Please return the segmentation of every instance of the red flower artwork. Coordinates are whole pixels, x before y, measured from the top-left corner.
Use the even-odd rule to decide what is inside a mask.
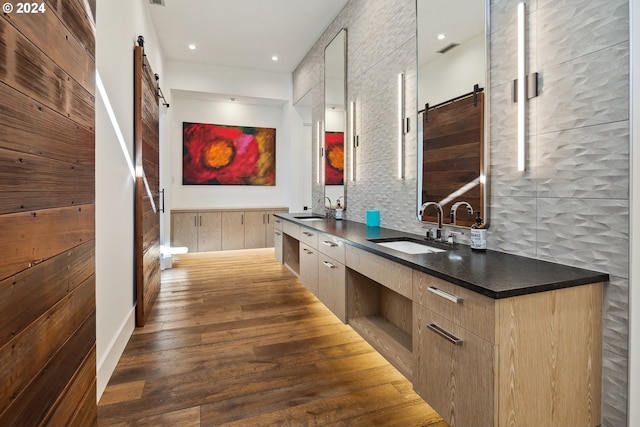
[[[344,184],[344,132],[325,132],[325,152],[326,156],[325,167],[325,185],[340,185]]]
[[[271,128],[247,127],[231,126],[183,122],[183,185],[252,185],[271,186],[275,185],[275,129]]]

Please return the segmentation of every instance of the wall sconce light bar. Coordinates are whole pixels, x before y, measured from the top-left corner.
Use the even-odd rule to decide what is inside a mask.
[[[398,124],[397,147],[397,162],[398,178],[403,180],[404,176],[404,139],[405,131],[404,108],[404,74],[400,73],[398,76],[398,109],[397,116]]]
[[[356,148],[357,144],[355,132],[355,110],[356,108],[355,101],[350,102],[349,123],[349,135],[351,143],[350,147],[349,158],[349,180],[354,183],[355,180],[355,160]]]
[[[322,160],[322,156],[321,133],[321,125],[320,121],[317,121],[316,126],[317,156],[317,166],[316,164],[317,169],[316,180],[319,185],[321,182],[321,177],[322,169],[321,171]]]
[[[525,34],[526,6],[524,2],[520,2],[517,7],[518,29],[517,37],[518,53],[517,78],[516,82],[517,88],[517,115],[518,119],[517,136],[517,167],[518,171],[525,171],[525,148],[526,126],[526,111],[525,106],[527,101],[526,90],[526,84],[527,82],[525,64]]]

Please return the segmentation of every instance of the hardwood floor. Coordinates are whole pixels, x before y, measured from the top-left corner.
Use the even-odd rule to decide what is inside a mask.
[[[175,263],[173,269],[162,272],[162,289],[145,327],[135,331],[99,403],[98,412],[99,426],[403,426],[447,427],[446,423],[413,391],[411,385],[404,377],[347,325],[343,324],[308,291],[293,274],[275,260],[272,249],[191,254]]]

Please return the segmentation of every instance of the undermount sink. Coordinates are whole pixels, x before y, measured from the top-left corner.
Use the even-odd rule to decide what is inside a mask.
[[[294,216],[295,219],[302,221],[315,221],[324,220],[325,218],[321,216]]]
[[[426,245],[419,240],[408,238],[387,238],[383,239],[370,239],[369,241],[384,247],[399,251],[408,254],[422,254],[446,252],[446,250]]]

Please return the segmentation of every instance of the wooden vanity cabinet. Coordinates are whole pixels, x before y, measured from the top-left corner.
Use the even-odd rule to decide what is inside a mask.
[[[494,426],[494,383],[495,373],[494,366],[496,346],[482,339],[460,326],[419,305],[414,303],[414,353],[415,357],[414,390],[447,421],[451,427],[474,426]]]
[[[319,233],[318,238],[318,297],[342,322],[347,323],[346,297],[345,276],[345,241],[324,233]]]
[[[602,344],[602,284],[598,283],[499,299],[493,299],[421,272],[414,270],[413,292],[415,376],[414,389],[453,427],[478,426],[598,426],[600,422]]]
[[[274,233],[273,239],[275,251],[275,257],[278,262],[282,264],[284,260],[283,255],[283,239],[282,220],[278,218],[274,218],[273,222],[274,226],[273,235]]]
[[[318,259],[318,299],[337,316],[343,323],[347,323],[346,308],[345,271],[344,264],[320,252]]]
[[[319,280],[318,267],[318,253],[317,249],[318,243],[318,232],[301,227],[299,234],[300,240],[300,250],[299,254],[300,262],[300,280],[316,297],[320,298],[318,284]]]

